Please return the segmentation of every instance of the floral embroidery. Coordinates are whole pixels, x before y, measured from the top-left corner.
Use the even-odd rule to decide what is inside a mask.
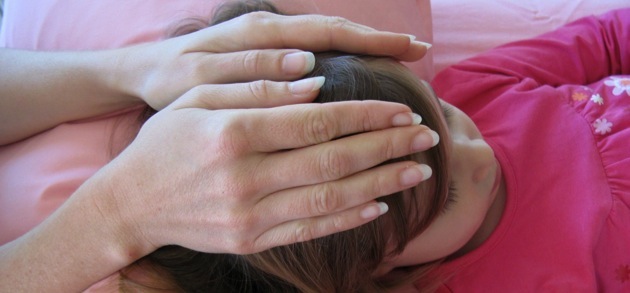
[[[582,101],[586,99],[588,95],[582,92],[573,92],[572,97],[573,100],[576,101]]]
[[[625,90],[626,94],[626,95],[630,96],[630,78],[612,77],[610,77],[610,80],[606,80],[604,83],[605,85],[614,87],[613,91],[611,92],[616,96],[621,95]]]
[[[590,88],[583,86],[573,90],[571,97],[573,101],[578,102],[580,102],[586,100],[591,95],[592,91]]]
[[[616,275],[616,279],[623,283],[626,281],[630,281],[630,266],[626,265],[621,265],[620,267],[615,270]]]
[[[599,105],[603,105],[604,101],[600,94],[595,94],[591,96],[590,100],[594,103]]]
[[[599,118],[601,119],[597,119],[593,124],[594,129],[595,127],[595,132],[599,134],[603,135],[610,132],[613,125],[611,122],[607,121],[607,119],[603,118]]]

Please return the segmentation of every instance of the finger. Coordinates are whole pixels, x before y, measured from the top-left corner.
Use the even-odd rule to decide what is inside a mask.
[[[247,113],[242,113],[238,120],[244,133],[242,135],[248,142],[251,150],[261,152],[271,152],[279,150],[298,148],[321,143],[340,137],[362,132],[385,129],[394,126],[404,126],[413,124],[412,114],[409,108],[403,104],[371,100],[364,101],[349,101],[318,104],[301,104],[269,109],[261,109]]]
[[[197,33],[189,35],[194,50],[217,52],[231,52],[255,49],[294,48],[310,51],[324,51],[337,50],[351,53],[372,55],[391,56],[398,58],[403,61],[415,61],[423,57],[427,49],[422,43],[412,41],[408,35],[376,31],[354,23],[342,18],[316,15],[283,16],[265,12],[256,12],[247,14],[216,26],[202,30]],[[206,42],[210,40],[223,40],[220,42]]]
[[[437,134],[425,126],[409,126],[360,134],[322,144],[269,155],[257,165],[257,169],[267,171],[258,173],[254,172],[254,182],[262,181],[267,185],[258,184],[254,186],[282,186],[289,187],[316,184],[323,182],[340,179],[375,166],[391,159],[424,151],[436,145],[438,138]],[[260,190],[266,194],[270,193],[276,190]]]
[[[265,220],[267,224],[284,222],[331,214],[359,206],[369,202],[379,197],[389,195],[416,186],[431,176],[432,172],[430,167],[414,162],[406,161],[380,166],[339,180],[282,190],[264,198],[257,205],[257,213],[269,215]],[[377,215],[370,214],[368,209],[362,220],[371,219]]]
[[[380,213],[387,211],[385,207],[375,202],[371,202],[348,210],[329,215],[287,222],[274,227],[270,229],[255,239],[255,246],[257,250],[262,251],[274,247],[307,241],[340,232],[352,229],[367,223],[377,218]],[[373,218],[365,218],[361,215],[364,210],[369,210],[378,215]]]
[[[325,80],[322,76],[304,79],[293,82],[276,82],[265,80],[242,84],[210,85],[202,85],[195,87],[174,103],[173,107],[180,108],[230,109],[267,108],[292,104],[303,103],[312,101],[317,95]]]
[[[208,54],[200,61],[207,65],[204,76],[216,84],[227,83],[246,82],[263,79],[280,81],[293,80],[299,78],[313,69],[315,64],[315,58],[312,52],[303,52],[296,50],[249,50],[231,53],[217,54]]]

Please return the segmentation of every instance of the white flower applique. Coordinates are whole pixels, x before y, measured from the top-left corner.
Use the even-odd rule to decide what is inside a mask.
[[[604,118],[599,118],[601,119],[597,119],[593,124],[594,129],[595,127],[595,132],[601,135],[603,135],[610,132],[613,125],[612,123],[608,121]]]
[[[602,97],[598,92],[597,94],[593,94],[590,99],[593,103],[600,105],[603,105],[604,101]]]
[[[618,96],[625,92],[627,94],[626,95],[630,96],[630,78],[628,77],[610,77],[610,79],[605,81],[604,83],[605,85],[614,87],[613,92],[612,90],[613,95]]]

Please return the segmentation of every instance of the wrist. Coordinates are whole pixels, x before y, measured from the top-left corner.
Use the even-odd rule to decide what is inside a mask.
[[[108,76],[107,84],[112,88],[116,90],[119,94],[135,100],[137,102],[146,102],[143,92],[145,87],[146,81],[151,72],[149,70],[157,65],[152,63],[153,59],[147,56],[150,51],[146,49],[149,44],[141,44],[107,51],[107,59],[110,60],[111,72]]]
[[[117,212],[117,203],[111,200],[114,189],[108,188],[109,182],[99,172],[84,184],[54,213],[34,229],[10,243],[3,245],[0,249],[0,274],[5,282],[0,282],[0,291],[13,291],[36,292],[44,291],[63,292],[76,292],[81,291],[131,264],[152,251],[150,247],[142,243],[133,228],[124,222]]]
[[[124,170],[115,169],[115,162],[112,162],[91,178],[86,188],[94,190],[85,194],[89,194],[88,206],[93,209],[92,213],[95,217],[95,225],[103,225],[101,231],[107,233],[105,241],[113,259],[126,266],[132,263],[157,249],[146,237],[146,233],[140,225],[142,221],[136,217],[141,217],[146,214],[139,210],[142,206],[128,199],[138,198],[126,182],[124,177],[133,177],[125,175]]]
[[[144,101],[138,96],[133,87],[135,79],[133,72],[138,70],[132,69],[133,63],[127,60],[134,58],[127,56],[130,51],[126,48],[91,52],[88,54],[95,54],[89,59],[96,60],[97,66],[93,66],[94,71],[92,71],[95,80],[97,80],[97,84],[103,87],[102,92],[107,93],[107,97],[108,102],[120,105],[116,108],[126,108],[140,104]]]

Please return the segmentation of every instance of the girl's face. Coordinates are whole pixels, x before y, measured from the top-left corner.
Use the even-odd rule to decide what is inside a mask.
[[[496,225],[503,209],[504,187],[500,168],[491,148],[484,140],[479,130],[473,122],[465,113],[442,100],[436,98],[435,105],[444,112],[444,118],[449,130],[448,137],[442,137],[442,141],[449,152],[450,178],[448,199],[443,211],[422,233],[409,242],[402,253],[385,260],[379,269],[377,275],[385,274],[395,268],[416,265],[467,252],[485,239]]]

